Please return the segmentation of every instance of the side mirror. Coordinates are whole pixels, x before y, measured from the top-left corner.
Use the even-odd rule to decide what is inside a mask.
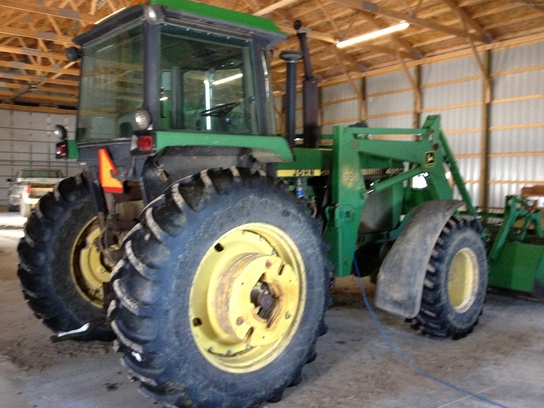
[[[81,50],[75,47],[69,47],[65,49],[65,53],[67,57],[70,62],[74,62],[78,60],[82,57],[82,53]]]

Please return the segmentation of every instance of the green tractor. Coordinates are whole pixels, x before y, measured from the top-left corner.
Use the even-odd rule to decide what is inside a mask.
[[[43,197],[29,218],[19,248],[19,275],[29,307],[60,338],[115,340],[126,367],[148,396],[168,406],[254,406],[281,398],[283,389],[300,381],[303,366],[314,359],[316,339],[327,330],[324,319],[334,278],[358,273],[377,279],[376,306],[407,319],[418,331],[438,337],[461,338],[472,332],[482,311],[488,276],[486,253],[480,223],[436,116],[429,117],[420,129],[382,129],[363,126],[336,127],[332,135],[318,134],[316,84],[311,74],[304,32],[300,32],[302,51],[283,52],[281,56],[287,63],[286,135],[277,135],[269,63],[272,46],[287,38],[271,21],[184,0],[153,0],[120,11],[75,38],[76,47],[66,50],[72,60],[81,59],[81,80],[75,141],[60,127],[57,155],[81,161],[82,174],[62,180],[54,192]],[[304,135],[295,135],[294,106],[297,60],[303,58],[306,69]],[[464,200],[453,200],[452,184],[456,185]],[[391,140],[380,136],[393,134],[404,140]]]

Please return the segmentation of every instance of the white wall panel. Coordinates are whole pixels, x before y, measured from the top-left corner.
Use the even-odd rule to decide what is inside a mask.
[[[336,126],[349,126],[354,124],[354,121],[344,121],[346,122],[342,122],[328,125],[323,125],[321,128],[321,134],[324,135],[332,135],[333,131],[333,128]]]
[[[361,80],[356,80],[353,85],[349,82],[347,82],[330,86],[320,87],[321,97],[321,102],[326,103],[345,99],[352,98],[356,96],[355,89],[354,91],[353,86],[357,87],[357,89],[361,90]]]
[[[544,42],[541,42],[525,46],[501,50],[493,52],[491,56],[491,63],[494,72],[498,72],[535,66],[539,66],[544,64]]]
[[[369,127],[378,127],[401,128],[413,128],[412,122],[414,117],[410,114],[406,114],[404,115],[400,115],[385,117],[375,118],[371,118],[367,120]]]
[[[410,83],[404,72],[401,71],[379,76],[372,76],[367,78],[366,85],[366,91],[367,95],[371,95],[377,93],[390,91],[402,89],[410,87]]]
[[[75,115],[53,115],[42,113],[20,111],[0,110],[0,204],[7,205],[7,191],[9,184],[5,179],[11,177],[20,169],[24,167],[52,167],[59,168],[67,175],[74,175],[80,172],[79,166],[75,160],[56,160],[55,155],[55,146],[57,139],[53,133],[54,125],[59,124],[66,126],[69,131],[69,137],[73,138],[75,130]]]
[[[459,79],[473,76],[480,75],[479,69],[473,57],[469,57],[461,59],[443,62],[430,65],[423,66],[421,70],[421,76],[422,84],[428,84],[437,83]]]
[[[536,128],[519,128],[515,129],[495,130],[490,131],[490,153],[517,153],[537,151],[544,152],[544,134],[542,129]]]
[[[412,91],[406,91],[408,92],[403,92],[377,96],[375,97],[368,97],[367,102],[367,108],[369,116],[392,113],[397,112],[412,111],[414,106],[414,97]]]
[[[477,153],[481,150],[481,135],[477,132],[466,132],[468,133],[463,133],[445,134],[446,138],[454,155],[472,154]]]
[[[357,100],[348,101],[339,103],[323,106],[322,111],[322,121],[325,123],[332,121],[338,121],[344,119],[353,123],[357,121],[359,117],[359,101]]]
[[[457,105],[475,102],[480,102],[482,98],[483,87],[480,80],[472,80],[468,81],[458,82],[455,83],[422,89],[423,109],[445,106]]]
[[[0,109],[0,129],[12,128],[11,127],[12,116],[9,110]]]
[[[477,129],[481,128],[482,112],[481,106],[470,106],[472,107],[467,107],[452,109],[432,109],[423,113],[422,116],[422,123],[428,115],[440,115],[442,128],[446,132],[457,130],[472,129]]]
[[[528,124],[544,123],[544,98],[539,99],[524,100],[501,103],[496,103],[492,104],[490,113],[491,127],[500,126],[525,125]]]
[[[494,99],[500,99],[511,98],[521,96],[540,94],[544,93],[544,75],[542,70],[536,70],[532,71],[528,71],[497,76],[493,77]]]

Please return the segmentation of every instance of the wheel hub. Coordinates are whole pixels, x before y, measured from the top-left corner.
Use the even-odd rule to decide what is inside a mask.
[[[98,307],[102,307],[104,299],[103,294],[103,283],[110,281],[110,274],[113,267],[105,260],[96,244],[96,240],[100,237],[101,231],[99,227],[98,222],[95,218],[84,228],[76,240],[72,252],[71,269],[76,288],[88,302]]]
[[[190,298],[190,314],[192,335],[202,354],[213,364],[225,370],[236,372],[252,370],[262,366],[279,354],[288,343],[298,326],[305,299],[305,276],[301,256],[292,240],[280,230],[269,225],[254,223],[238,227],[226,233],[215,242],[202,259],[194,280]]]
[[[210,302],[213,306],[211,317],[214,329],[219,336],[224,338],[224,342],[236,343],[243,342],[251,347],[266,345],[278,340],[285,332],[290,323],[290,319],[297,305],[299,296],[298,280],[291,267],[287,265],[277,256],[267,256],[253,253],[239,256],[229,265],[221,275],[215,291],[210,293],[213,297]]]
[[[450,302],[456,311],[461,312],[468,310],[474,301],[478,290],[479,272],[476,256],[473,251],[468,248],[463,248],[455,255],[450,268],[448,280],[448,291]]]

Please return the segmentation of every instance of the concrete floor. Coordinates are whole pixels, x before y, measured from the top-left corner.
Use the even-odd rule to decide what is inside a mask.
[[[281,402],[267,405],[275,408],[368,407],[477,407],[499,406],[527,408],[544,407],[544,304],[490,294],[480,323],[473,334],[459,341],[443,341],[424,337],[412,331],[401,319],[376,311],[386,333],[401,351],[422,370],[435,377],[488,399],[484,402],[420,375],[394,354],[377,329],[369,313],[363,306],[358,283],[354,278],[340,279],[334,298],[335,302],[326,316],[330,331],[318,341],[318,358],[304,369],[302,383],[286,391]],[[136,384],[129,381],[110,344],[94,342],[84,344],[75,342],[50,343],[48,330],[34,317],[24,302],[16,275],[16,246],[24,219],[13,214],[0,214],[0,408],[149,408],[158,406],[138,393]],[[373,288],[368,284],[367,292],[372,299]]]

